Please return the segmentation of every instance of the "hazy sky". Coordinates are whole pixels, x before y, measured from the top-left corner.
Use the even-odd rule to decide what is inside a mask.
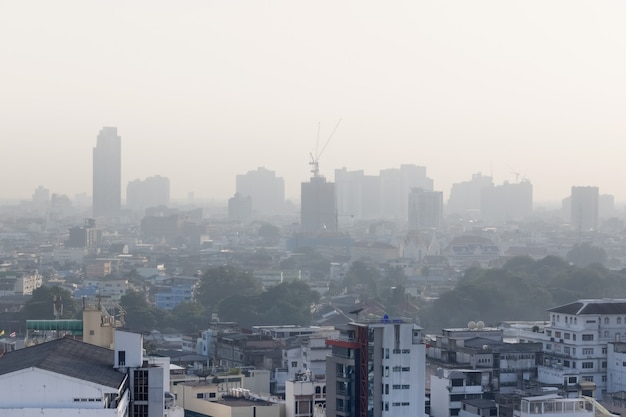
[[[333,179],[334,168],[363,169],[370,174],[405,163],[423,165],[447,199],[451,183],[467,180],[473,172],[494,173],[496,182],[515,181],[514,170],[533,182],[536,201],[562,199],[573,185],[599,185],[601,191],[626,201],[626,117],[626,3],[622,1],[362,1],[136,1],[0,1],[0,139],[4,151],[0,166],[3,198],[29,197],[39,184],[59,193],[91,192],[92,149],[101,126],[117,126],[123,142],[123,191],[128,181],[157,174],[170,177],[173,197],[184,197],[191,190],[199,197],[227,198],[235,192],[235,175],[263,166],[285,177],[288,197],[299,197],[299,183],[309,177],[309,154],[315,147],[318,122],[322,125],[322,143],[340,118],[342,123],[320,160],[321,173]]]

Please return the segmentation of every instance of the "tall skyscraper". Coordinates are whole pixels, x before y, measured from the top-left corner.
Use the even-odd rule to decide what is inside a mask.
[[[93,150],[93,213],[94,217],[114,217],[119,214],[121,206],[121,138],[117,133],[117,128],[113,127],[103,127],[97,138],[97,143]]]
[[[408,221],[409,230],[416,231],[431,229],[440,229],[443,217],[443,193],[439,191],[427,191],[420,188],[413,188],[409,195],[409,199],[408,212],[409,216]]]
[[[599,198],[599,188],[591,186],[573,186],[571,189],[571,224],[573,229],[579,231],[586,231],[597,230],[598,226]]]
[[[325,178],[321,176],[315,176],[310,179],[310,182],[301,184],[301,231],[304,233],[319,233],[325,231],[335,232],[338,228],[337,221],[337,216],[335,188],[335,184],[331,182],[327,182]]]
[[[478,216],[481,211],[481,207],[482,191],[487,188],[494,187],[492,177],[488,176],[484,176],[480,173],[472,174],[472,180],[453,184],[451,190],[447,206],[447,214],[467,215],[473,217]]]
[[[327,339],[327,343],[332,349],[332,354],[326,358],[326,415],[341,417],[380,417],[425,416],[425,346],[422,342],[421,328],[406,319],[391,319],[386,316],[378,320],[366,320],[350,323],[340,337]]]
[[[170,198],[170,183],[169,178],[164,177],[158,176],[149,177],[142,181],[139,179],[129,182],[127,186],[126,205],[128,208],[139,211],[142,211],[150,207],[165,206],[169,206]]]
[[[273,215],[282,214],[284,210],[285,196],[285,191],[284,178],[275,176],[275,172],[262,167],[260,167],[255,171],[250,171],[244,175],[236,175],[236,193],[239,193],[242,197],[249,196],[251,199],[253,212],[262,215]]]
[[[489,186],[482,189],[481,194],[481,216],[483,221],[498,224],[502,224],[508,221],[516,221],[523,220],[531,216],[533,212],[533,188],[531,182],[527,180],[523,180],[517,183],[511,183],[507,182],[498,186]]]

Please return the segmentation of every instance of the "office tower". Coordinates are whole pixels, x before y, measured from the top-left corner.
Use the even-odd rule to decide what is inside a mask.
[[[599,195],[599,205],[598,203],[599,211],[599,218],[608,219],[616,216],[615,203],[615,199],[613,195],[607,194]]]
[[[314,234],[322,232],[333,232],[337,231],[337,216],[336,205],[335,184],[331,182],[327,182],[325,178],[320,176],[313,176],[308,183],[301,183],[301,232]]]
[[[241,222],[250,221],[252,217],[252,200],[250,196],[243,196],[237,192],[233,197],[228,200],[228,215],[229,219],[234,221]]]
[[[571,223],[573,228],[579,232],[597,230],[598,224],[599,200],[599,188],[591,186],[573,186],[571,189]]]
[[[169,178],[164,177],[158,176],[148,177],[144,181],[137,179],[128,183],[127,188],[127,192],[126,203],[127,207],[133,210],[142,211],[150,207],[165,206],[169,206],[170,196],[170,183]]]
[[[335,182],[337,201],[337,209],[340,223],[343,218],[354,218],[359,219],[362,217],[363,193],[363,184],[364,174],[362,170],[356,171],[349,171],[345,168],[335,170]]]
[[[531,183],[527,180],[523,180],[518,183],[510,183],[506,182],[499,186],[491,186],[483,188],[481,194],[481,216],[484,221],[495,223],[504,223],[508,221],[516,221],[523,220],[532,215],[533,209],[533,188]]]
[[[472,174],[472,180],[453,184],[451,190],[447,206],[447,214],[467,215],[475,217],[479,215],[481,210],[481,206],[482,190],[486,188],[493,187],[492,177],[484,176],[480,173]]]
[[[244,196],[251,196],[253,212],[262,215],[273,215],[280,214],[284,211],[285,195],[285,190],[284,179],[280,177],[276,177],[275,172],[262,167],[260,167],[255,171],[250,171],[243,175],[236,175],[236,192]]]
[[[433,191],[433,180],[426,176],[426,168],[421,166],[411,165],[401,165],[399,169],[386,169],[380,171],[380,179],[382,206],[382,215],[387,218],[394,219],[406,219],[408,215],[408,197],[409,193],[412,188],[421,188],[428,191]]]
[[[93,150],[93,213],[94,217],[114,217],[118,215],[121,207],[121,138],[117,133],[117,128],[113,127],[103,127],[97,138],[97,143]]]
[[[408,215],[408,220],[409,230],[415,231],[431,229],[438,229],[441,227],[443,215],[443,193],[439,191],[427,191],[420,188],[413,188],[409,194]]]
[[[389,319],[386,315],[383,319],[358,321],[350,324],[340,337],[327,339],[327,343],[332,349],[332,354],[327,357],[326,366],[326,415],[330,417],[364,417],[368,416],[383,417],[425,416],[425,346],[422,342],[421,328],[406,319]]]

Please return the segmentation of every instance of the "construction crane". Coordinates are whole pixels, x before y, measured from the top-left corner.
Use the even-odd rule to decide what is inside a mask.
[[[314,177],[319,177],[319,160],[326,148],[330,141],[333,137],[342,120],[340,118],[329,136],[326,141],[321,150],[319,149],[320,131],[320,123],[318,123],[317,139],[316,144],[315,153],[314,155],[312,151],[310,154],[311,159],[309,163],[311,167],[310,171]]]

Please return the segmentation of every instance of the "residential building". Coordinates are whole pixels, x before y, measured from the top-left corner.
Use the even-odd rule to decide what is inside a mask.
[[[250,171],[243,175],[236,175],[236,192],[244,197],[250,197],[252,209],[253,213],[260,215],[276,215],[284,213],[285,195],[285,189],[284,178],[276,176],[275,172],[259,166],[256,171]]]
[[[339,337],[327,339],[327,343],[332,347],[332,355],[327,358],[326,377],[327,386],[326,401],[327,415],[331,417],[338,416],[376,417],[389,416],[423,416],[425,412],[425,347],[422,343],[421,328],[406,319],[391,319],[387,316],[377,320],[366,320],[350,323]]]
[[[573,186],[571,189],[571,198],[570,202],[571,210],[571,224],[573,229],[579,232],[594,231],[598,229],[599,207],[599,188],[592,186]]]
[[[158,289],[155,295],[155,303],[156,307],[166,310],[172,310],[179,304],[183,302],[191,302],[193,299],[193,291],[195,284],[193,283],[188,283],[186,284],[180,284],[169,286],[163,286]]]
[[[69,238],[64,245],[68,248],[84,248],[92,250],[98,249],[102,243],[102,230],[96,227],[96,223],[94,219],[85,219],[84,225],[73,227],[69,229]]]
[[[382,216],[389,219],[401,220],[402,221],[408,218],[408,197],[412,188],[420,188],[427,191],[433,191],[433,180],[426,175],[426,167],[406,164],[398,168],[380,170],[380,179],[382,206]]]
[[[533,341],[543,343],[543,363],[538,366],[538,382],[549,385],[570,384],[570,390],[581,391],[583,395],[592,396],[602,401],[610,386],[607,380],[609,342],[618,342],[625,333],[626,325],[626,299],[582,299],[571,303],[549,309],[549,324],[544,327],[543,332],[523,331],[519,333],[520,341]],[[620,345],[613,346],[615,356],[619,351]],[[611,390],[620,384],[614,378]],[[618,374],[612,372],[613,378]]]
[[[476,218],[480,216],[481,210],[482,190],[488,188],[493,187],[493,181],[491,176],[483,176],[480,172],[472,175],[471,180],[453,184],[451,190],[447,206],[447,213],[459,215],[472,218]]]
[[[533,212],[533,187],[529,180],[523,180],[516,183],[505,182],[504,184],[497,186],[489,186],[482,188],[481,195],[481,217],[483,221],[495,224],[503,224],[510,221],[520,221],[529,218]]]
[[[306,373],[297,374],[297,378],[286,381],[285,398],[285,417],[314,417],[319,410],[325,409],[326,399],[326,381],[317,379],[310,373]]]
[[[93,216],[97,218],[100,217],[114,217],[118,216],[121,208],[121,138],[117,132],[117,128],[113,127],[103,127],[97,138],[97,143],[93,150]]]
[[[169,178],[157,175],[149,177],[144,180],[137,179],[128,183],[126,193],[126,205],[129,209],[143,212],[147,207],[169,206],[170,202],[170,182]]]
[[[230,220],[238,222],[249,222],[252,218],[252,198],[249,196],[244,196],[240,193],[236,193],[233,197],[228,200],[228,216]]]
[[[37,270],[32,270],[28,271],[0,271],[0,297],[16,295],[32,295],[34,290],[42,286],[43,282],[43,278]]]
[[[483,392],[491,393],[496,392],[503,394],[525,389],[536,379],[537,363],[543,347],[542,343],[504,343],[503,338],[503,330],[499,328],[485,328],[482,322],[475,323],[470,321],[467,328],[455,329],[444,329],[441,335],[436,336],[434,343],[428,345],[426,352],[431,368],[438,369],[433,374],[437,373],[439,369],[480,369],[490,373],[483,388]]]
[[[112,350],[82,342],[69,338],[62,338],[5,353],[0,359],[0,384],[4,387],[0,391],[0,416],[12,417],[16,416],[33,417],[42,415],[51,416],[78,416],[82,415],[120,417],[128,415],[132,391],[128,389],[128,375],[113,369],[114,354]]]
[[[412,188],[409,194],[408,201],[408,225],[410,231],[431,230],[437,230],[442,226],[443,216],[443,193],[439,191],[429,191],[419,188]]]
[[[338,228],[337,221],[337,214],[335,188],[335,184],[331,182],[327,182],[325,178],[321,176],[313,176],[308,183],[301,183],[301,233],[318,234],[322,232],[336,232]]]

